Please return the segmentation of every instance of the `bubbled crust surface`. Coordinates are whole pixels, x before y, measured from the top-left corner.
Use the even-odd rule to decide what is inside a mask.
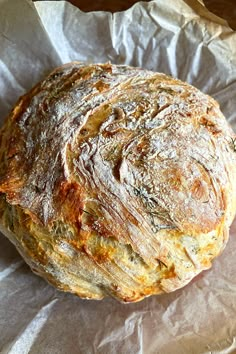
[[[228,238],[229,227],[236,210],[236,156],[235,136],[213,99],[187,84],[162,74],[125,66],[117,66],[109,64],[90,65],[74,62],[57,69],[28,93],[20,98],[1,130],[0,153],[0,211],[1,229],[16,246],[32,269],[62,290],[73,292],[82,297],[99,299],[109,295],[126,302],[137,301],[149,295],[172,291],[185,285],[198,273],[211,266],[211,262],[224,248]]]

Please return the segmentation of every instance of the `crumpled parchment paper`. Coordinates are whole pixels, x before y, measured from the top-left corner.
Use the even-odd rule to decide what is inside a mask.
[[[90,62],[107,62],[128,64],[167,73],[186,81],[215,97],[220,102],[222,110],[236,130],[236,33],[228,27],[225,21],[208,12],[204,6],[196,0],[161,0],[139,3],[125,12],[112,14],[101,12],[85,14],[65,1],[39,1],[34,4],[29,0],[0,0],[0,120],[2,121],[18,97],[35,84],[52,69],[62,63],[74,60]],[[229,242],[223,254],[215,260],[211,269],[203,273],[182,289],[170,294],[150,297],[139,303],[126,305],[117,303],[114,299],[105,299],[99,302],[82,300],[72,295],[60,292],[32,273],[11,244],[4,236],[0,234],[0,352],[15,354],[75,353],[82,354],[99,353],[130,354],[175,354],[236,353],[236,222],[233,223]]]

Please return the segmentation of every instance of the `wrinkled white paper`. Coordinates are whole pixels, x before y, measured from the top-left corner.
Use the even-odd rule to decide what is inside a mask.
[[[18,97],[31,87],[53,68],[63,63],[75,60],[90,62],[107,62],[132,65],[167,73],[186,81],[215,97],[220,102],[222,110],[236,130],[236,33],[227,26],[226,22],[211,14],[197,0],[161,0],[139,3],[127,11],[113,14],[101,12],[85,13],[63,1],[41,1],[34,4],[27,0],[0,0],[0,117],[1,123]],[[86,354],[94,353],[135,354],[177,354],[236,353],[236,221],[232,226],[230,240],[223,254],[214,261],[212,269],[204,272],[183,289],[170,294],[150,297],[139,303],[123,305],[112,299],[105,299],[99,302],[82,300],[72,295],[60,292],[32,273],[11,244],[4,236],[0,235],[0,353],[22,354],[26,353],[39,354],[51,353]]]

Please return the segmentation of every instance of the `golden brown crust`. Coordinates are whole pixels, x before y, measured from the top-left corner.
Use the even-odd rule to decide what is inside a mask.
[[[236,210],[236,169],[235,136],[213,99],[187,84],[162,74],[125,66],[117,66],[109,64],[90,65],[74,62],[57,69],[28,93],[20,99],[1,130],[0,143],[0,215],[1,227],[33,269],[60,289],[73,292],[82,297],[99,299],[109,294],[125,302],[138,301],[148,295],[172,291],[185,285],[198,273],[211,266],[211,262],[224,248],[228,238],[228,231]]]

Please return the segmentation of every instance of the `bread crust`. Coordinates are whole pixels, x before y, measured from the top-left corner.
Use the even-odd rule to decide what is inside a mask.
[[[86,65],[77,61],[58,68],[19,100],[0,131],[0,218],[1,230],[13,242],[32,269],[60,289],[74,293],[83,298],[100,299],[108,295],[124,302],[138,301],[149,295],[173,291],[184,286],[203,270],[209,268],[213,259],[222,252],[228,239],[229,227],[236,212],[236,158],[235,135],[221,112],[216,101],[188,84],[162,74],[126,66],[116,66],[109,63]]]

